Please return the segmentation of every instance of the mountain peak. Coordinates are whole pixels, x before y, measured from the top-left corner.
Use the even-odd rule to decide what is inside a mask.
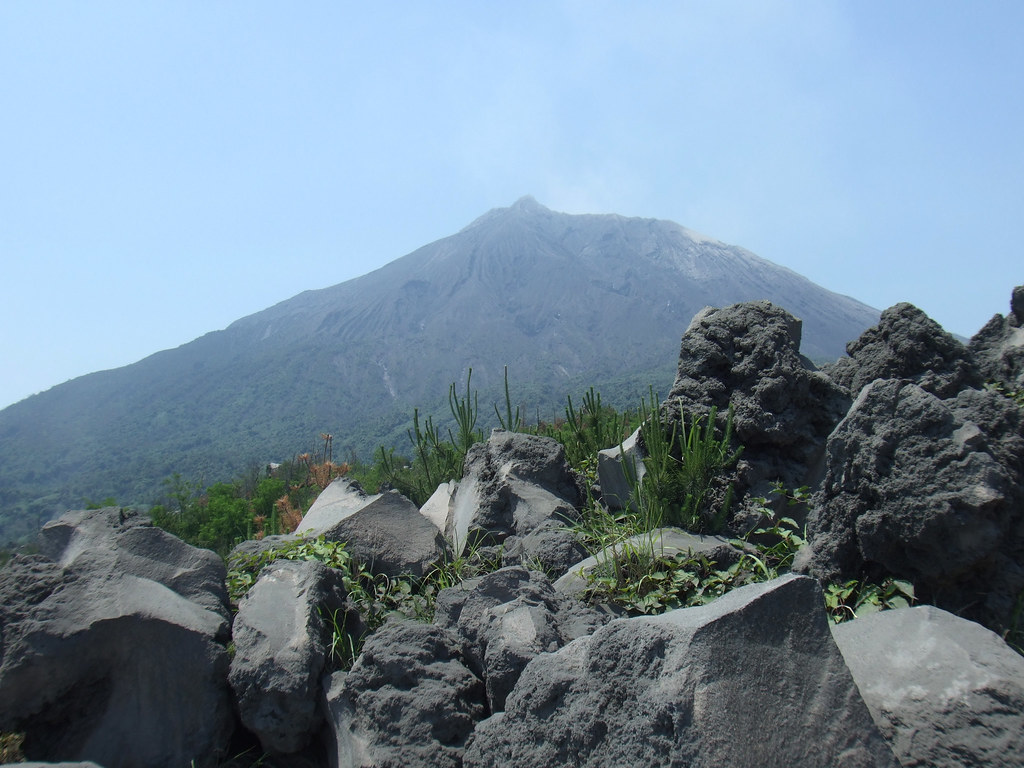
[[[516,200],[511,206],[500,208],[494,208],[471,222],[464,230],[471,229],[481,224],[493,221],[514,214],[525,214],[529,215],[544,214],[552,214],[551,210],[536,201],[532,195],[525,195]]]
[[[550,210],[538,203],[534,197],[530,195],[526,195],[519,198],[510,208],[510,210],[529,212],[542,212]]]

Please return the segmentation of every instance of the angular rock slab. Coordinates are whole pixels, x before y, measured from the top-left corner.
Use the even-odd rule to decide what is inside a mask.
[[[485,681],[488,704],[492,713],[504,709],[505,701],[527,663],[541,653],[552,652],[579,637],[590,634],[605,622],[607,617],[585,607],[577,601],[557,594],[544,574],[514,565],[465,582],[459,586],[443,590],[437,596],[434,624],[452,630],[460,638],[466,662],[472,671]]]
[[[991,768],[1015,768],[1024,764],[1024,658],[1007,646],[1000,637],[983,627],[929,605],[876,613],[832,627],[833,634],[872,715],[904,767],[920,766],[934,768],[956,768],[967,765]]]
[[[379,498],[381,494],[367,495],[358,484],[345,477],[339,477],[330,483],[318,496],[304,516],[296,532],[309,537],[316,537]]]
[[[236,653],[231,663],[229,680],[235,692],[242,723],[258,737],[264,749],[274,753],[292,753],[306,746],[323,719],[319,707],[321,677],[329,660],[332,616],[344,623],[345,590],[341,573],[314,561],[276,561],[262,571],[257,581],[240,602],[233,630]]]
[[[483,683],[464,665],[455,635],[440,627],[409,621],[388,623],[369,638],[350,672],[336,672],[325,682],[329,732],[332,740],[329,757],[331,767],[460,768],[465,743],[476,725],[487,713]]]
[[[635,486],[641,482],[646,473],[646,466],[643,461],[644,453],[639,445],[640,427],[620,444],[598,452],[598,477],[600,485],[602,503],[610,510],[623,510],[630,506]]]
[[[393,489],[322,532],[327,540],[345,542],[349,551],[375,573],[391,577],[405,575],[422,578],[447,550],[447,545],[440,531],[430,520],[421,514],[415,504]]]
[[[506,710],[479,724],[464,757],[464,766],[552,765],[621,766],[791,766],[831,768],[899,765],[873,721],[832,638],[818,585],[813,580],[790,575],[767,583],[743,587],[704,607],[677,610],[660,616],[617,620],[551,654],[540,655],[527,666],[506,703]]]
[[[211,553],[192,548],[128,512],[112,508],[67,514],[45,528],[41,538],[42,549],[53,556],[16,557],[0,573],[0,729],[26,732],[25,753],[34,760],[91,760],[108,767],[215,765],[234,728],[227,680],[228,654],[221,640],[228,637],[222,563]]]
[[[226,623],[230,624],[227,589],[225,585],[226,569],[223,560],[212,551],[192,546],[152,524],[148,517],[130,509],[109,507],[96,510],[70,511],[43,526],[38,541],[41,553],[65,568],[70,568],[80,573],[93,572],[98,574],[115,573],[134,576],[159,583],[182,597],[222,616]]]

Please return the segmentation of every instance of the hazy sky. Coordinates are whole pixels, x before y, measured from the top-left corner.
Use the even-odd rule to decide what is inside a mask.
[[[253,2],[58,2],[5,0],[0,6],[0,252],[4,290],[0,310],[0,407],[90,371],[122,366],[192,339],[301,292],[348,280],[461,228],[483,213],[529,194],[554,210],[665,218],[752,252],[878,308],[911,300],[951,331],[971,336],[996,312],[1007,313],[1011,288],[1024,282],[1020,227],[1024,212],[1024,3],[919,1],[693,2]]]

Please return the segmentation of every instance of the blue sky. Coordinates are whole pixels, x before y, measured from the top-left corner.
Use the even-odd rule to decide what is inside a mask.
[[[9,2],[0,3],[0,253],[4,291],[0,309],[0,407],[90,371],[122,366],[192,339],[301,292],[350,279],[459,229],[479,215],[528,194],[554,210],[665,218],[750,251],[878,308],[910,300],[953,332],[971,336],[996,312],[1007,312],[1011,288],[1024,282],[1020,227],[1024,214],[1024,3],[915,1],[644,2],[392,3],[308,2]]]

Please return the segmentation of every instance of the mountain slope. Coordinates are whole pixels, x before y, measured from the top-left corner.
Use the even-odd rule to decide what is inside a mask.
[[[680,338],[694,313],[705,306],[768,298],[804,320],[804,353],[813,359],[836,359],[846,343],[878,320],[878,312],[745,251],[701,236],[671,222],[606,215],[569,215],[551,211],[527,197],[509,207],[488,212],[459,232],[420,249],[362,277],[322,290],[308,291],[176,349],[160,352],[132,365],[82,377],[0,411],[0,513],[6,516],[6,536],[23,535],[55,512],[112,495],[124,504],[152,502],[162,479],[174,473],[211,482],[234,476],[247,464],[285,457],[308,448],[321,430],[335,433],[336,457],[354,449],[366,458],[378,442],[393,442],[403,435],[414,406],[441,411],[449,382],[463,383],[470,366],[486,412],[499,397],[503,366],[509,365],[515,394],[533,415],[536,409],[549,416],[578,387],[618,382],[629,401],[650,384],[666,392],[672,380]]]

